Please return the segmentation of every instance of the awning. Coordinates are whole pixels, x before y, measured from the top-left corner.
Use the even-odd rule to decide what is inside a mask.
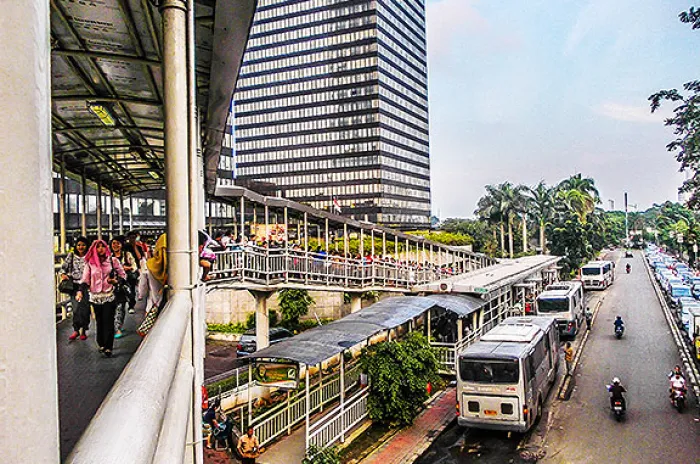
[[[467,295],[443,294],[437,294],[424,297],[435,302],[440,307],[461,317],[465,317],[477,311],[488,304],[488,302],[476,297]]]
[[[373,336],[387,330],[395,328],[419,316],[431,308],[437,306],[437,302],[425,297],[393,297],[381,301],[371,306],[332,323],[309,330],[290,339],[278,343],[253,353],[250,357],[254,359],[286,359],[309,365],[315,365],[367,340]]]

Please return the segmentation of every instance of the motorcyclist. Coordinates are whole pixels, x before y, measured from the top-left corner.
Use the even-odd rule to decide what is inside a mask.
[[[631,264],[629,263],[627,263],[626,268],[626,272],[629,273],[630,273],[631,269]]]
[[[678,374],[679,375],[684,379],[684,376],[680,365],[676,365],[672,371],[667,375],[668,379],[671,380]]]
[[[623,411],[626,410],[626,401],[622,393],[626,393],[626,389],[622,386],[619,378],[615,377],[612,384],[608,386],[608,390],[611,394],[610,399],[610,404],[613,409],[615,400],[620,400],[622,405]]]
[[[614,322],[614,327],[616,331],[619,326],[624,332],[624,323],[621,317],[621,316],[617,315],[616,320]]]
[[[686,393],[686,385],[685,380],[680,373],[676,373],[672,379],[671,377],[670,384],[670,398],[673,403],[676,392],[681,392]]]

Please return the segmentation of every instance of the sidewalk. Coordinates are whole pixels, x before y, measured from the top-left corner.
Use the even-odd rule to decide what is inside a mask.
[[[456,388],[449,388],[436,398],[415,420],[413,425],[400,431],[366,458],[362,460],[362,464],[406,464],[414,462],[429,446],[432,442],[455,417]]]

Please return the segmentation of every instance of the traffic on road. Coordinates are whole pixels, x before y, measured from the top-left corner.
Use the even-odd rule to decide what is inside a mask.
[[[575,354],[571,376],[561,368],[550,394],[544,398],[542,411],[536,411],[540,419],[530,431],[520,434],[517,429],[487,430],[477,424],[462,428],[466,421],[456,421],[441,434],[417,462],[421,464],[434,463],[500,462],[593,463],[603,462],[640,463],[663,462],[670,458],[676,462],[700,462],[700,451],[697,391],[697,353],[692,351],[700,320],[694,320],[696,312],[700,315],[700,286],[695,275],[686,264],[661,252],[658,248],[650,247],[644,251],[618,250],[593,266],[613,271],[605,286],[606,290],[586,291],[585,304],[590,324],[572,337],[566,337],[566,325],[561,323],[562,341],[558,350],[563,362],[565,342],[570,341]],[[627,272],[613,272],[625,266]],[[479,378],[475,372],[470,371],[471,378]],[[493,417],[503,418],[502,410]],[[618,337],[615,329],[624,329]],[[679,397],[684,405],[678,408]]]

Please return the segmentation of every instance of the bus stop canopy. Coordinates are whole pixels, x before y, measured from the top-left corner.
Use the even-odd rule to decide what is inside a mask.
[[[431,308],[437,306],[436,302],[424,297],[392,297],[381,301],[371,306],[332,323],[309,330],[292,338],[260,350],[250,356],[254,359],[286,359],[309,365],[314,365],[322,362],[384,331],[395,328],[419,316]]]
[[[83,176],[115,193],[128,193],[162,188],[164,184],[163,44],[162,23],[157,0],[107,0],[93,1],[51,0],[52,145],[56,172],[63,169],[75,178]],[[207,191],[213,193],[225,129],[234,90],[256,5],[257,0],[194,0],[195,67],[197,90],[195,98],[199,116]]]
[[[476,297],[468,295],[446,294],[435,294],[424,297],[435,302],[440,307],[455,314],[461,318],[465,317],[477,311],[488,304],[488,302]]]

